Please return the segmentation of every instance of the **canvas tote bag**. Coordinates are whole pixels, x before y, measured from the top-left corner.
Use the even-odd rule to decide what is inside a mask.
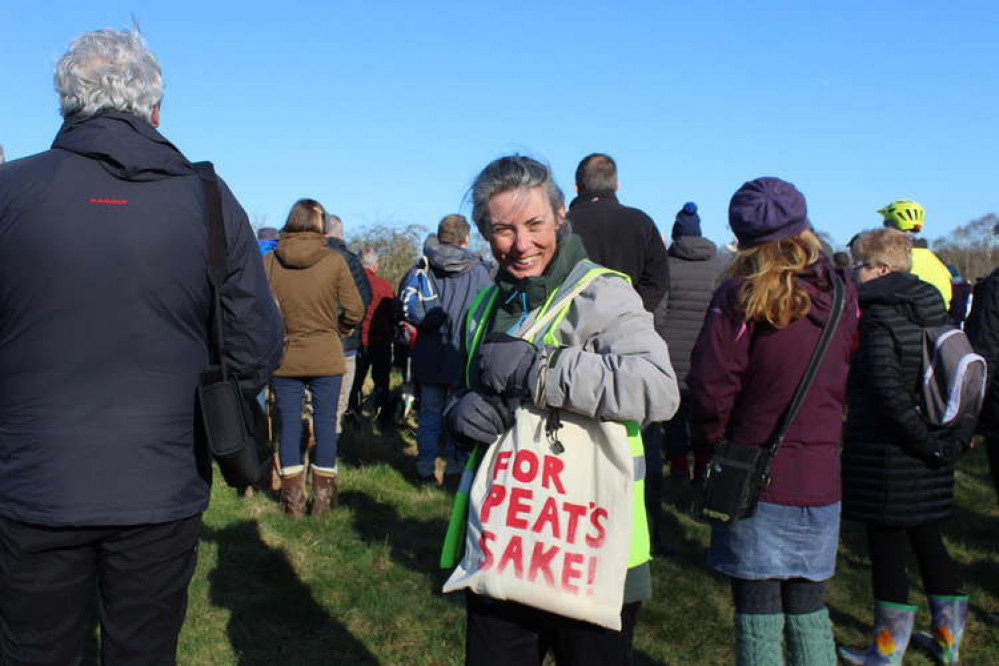
[[[470,490],[464,557],[445,584],[444,593],[464,589],[499,600],[509,600],[618,631],[629,556],[634,510],[633,486],[634,468],[626,425],[567,412],[526,406],[517,408],[515,426],[486,449]],[[571,296],[562,307],[542,315],[522,338],[531,340],[568,309]],[[586,285],[576,286],[574,297]]]

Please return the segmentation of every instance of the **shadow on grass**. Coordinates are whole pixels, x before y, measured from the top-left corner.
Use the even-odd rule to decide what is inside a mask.
[[[973,511],[960,506],[954,506],[951,515],[945,520],[941,522],[941,532],[950,539],[967,547],[980,546],[994,541],[996,536],[999,532],[999,516],[990,515],[977,510]]]
[[[973,583],[979,587],[988,594],[994,597],[999,596],[999,572],[994,562],[990,561],[976,561],[970,564],[964,564],[957,562],[959,580],[963,583]]]
[[[996,488],[996,483],[990,473],[990,467],[988,462],[990,455],[984,441],[980,441],[971,451],[966,452],[958,466],[959,474],[957,481],[960,482],[960,473],[966,474],[969,479],[989,488]],[[999,459],[999,452],[997,455],[997,459]]]
[[[690,516],[692,507],[699,491],[697,487],[687,482],[665,477],[662,482],[661,494],[664,505],[659,526],[659,540],[672,547],[673,552],[663,556],[662,558],[703,571],[707,571],[707,548],[699,539],[688,536],[678,516],[682,515]]]
[[[827,597],[826,602],[826,606],[833,625],[838,628],[846,628],[864,635],[872,629],[869,624],[857,618],[851,610],[847,609],[842,609],[830,602]],[[873,597],[870,602],[873,606]]]
[[[403,436],[405,428],[377,424],[374,418],[355,416],[344,422],[344,429],[340,437],[338,456],[346,462],[356,466],[386,463],[396,468],[405,475],[413,464],[413,458],[404,452],[409,445]]]
[[[385,464],[392,467],[413,486],[418,488],[434,481],[420,478],[416,471],[415,427],[377,424],[373,419],[356,418],[346,423],[338,455],[343,461],[351,465],[360,467],[368,465]],[[460,478],[458,474],[444,476],[444,459],[438,457],[435,463],[437,467],[436,485],[452,495],[456,493]]]
[[[241,521],[221,529],[203,528],[202,539],[217,544],[219,565],[208,576],[210,601],[231,611],[226,633],[241,666],[261,666],[275,664],[314,666],[342,663],[357,664],[379,664],[378,660],[343,625],[338,622],[315,600],[309,587],[300,580],[283,552],[263,543],[256,521]]]
[[[403,517],[392,507],[379,502],[364,493],[351,491],[340,494],[341,504],[350,507],[353,512],[353,529],[360,539],[370,544],[387,544],[390,549],[390,556],[394,561],[412,571],[427,576],[434,594],[438,594],[447,574],[438,565],[443,536],[447,530],[447,522],[442,519],[417,520]]]
[[[665,666],[666,662],[661,661],[654,658],[639,650],[635,649],[633,652],[633,662],[634,666]]]

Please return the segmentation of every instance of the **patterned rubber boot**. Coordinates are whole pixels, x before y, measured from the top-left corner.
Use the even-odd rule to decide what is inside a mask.
[[[832,634],[832,625],[826,608],[811,613],[803,614],[786,615],[786,630],[788,666],[836,666],[837,660],[835,643]]]
[[[921,631],[916,633],[914,639],[917,646],[928,653],[939,664],[949,665],[958,663],[960,646],[965,628],[968,603],[967,595],[949,596],[939,596],[929,595],[931,613],[932,633]]]
[[[859,666],[897,665],[901,664],[911,636],[917,608],[913,605],[876,601],[874,608],[874,641],[867,649],[857,649],[840,647],[837,652],[844,663]]]
[[[784,666],[784,657],[782,643],[785,616],[781,613],[775,614],[746,614],[735,613],[736,666]]]

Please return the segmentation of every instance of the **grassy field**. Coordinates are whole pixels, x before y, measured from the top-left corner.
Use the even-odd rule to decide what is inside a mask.
[[[419,665],[463,663],[463,598],[438,593],[445,576],[435,566],[449,511],[450,494],[436,487],[416,485],[412,477],[412,433],[382,432],[364,424],[347,430],[341,441],[341,508],[321,520],[296,522],[282,515],[274,499],[261,493],[245,500],[219,483],[205,521],[198,568],[192,585],[187,620],[180,639],[179,663],[186,665],[278,665],[382,664]],[[671,505],[665,518],[681,543],[679,554],[654,560],[655,598],[643,606],[635,642],[638,664],[732,664],[732,609],[725,581],[704,565],[709,530],[692,521]],[[999,514],[981,449],[964,458],[958,472],[958,504],[945,529],[946,539],[973,601],[962,653],[962,664],[999,664],[999,631],[986,617],[999,612]],[[869,568],[862,529],[846,524],[842,537],[837,571],[827,594],[837,640],[856,646],[868,640],[871,615]],[[913,603],[924,603],[917,576],[912,575]],[[906,664],[931,663],[911,649]],[[919,622],[926,625],[928,613],[921,609]],[[671,495],[680,505],[678,488]]]

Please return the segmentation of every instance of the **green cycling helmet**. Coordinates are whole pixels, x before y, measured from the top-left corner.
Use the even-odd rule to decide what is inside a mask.
[[[920,232],[924,224],[924,208],[916,202],[911,200],[898,200],[877,211],[883,216],[884,225],[895,228],[902,231],[916,233]]]

